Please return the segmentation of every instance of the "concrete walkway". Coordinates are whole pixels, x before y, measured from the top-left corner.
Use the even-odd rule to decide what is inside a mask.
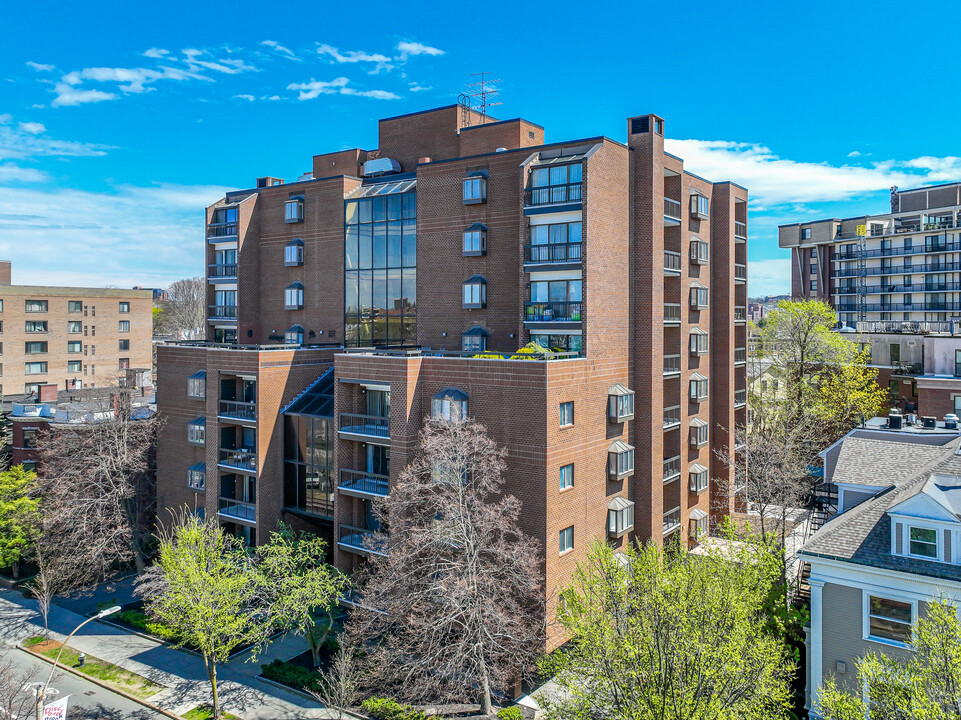
[[[164,690],[149,699],[151,703],[176,714],[182,714],[199,705],[210,701],[209,685],[202,660],[194,655],[98,622],[91,622],[70,640],[71,647],[129,670],[164,686]],[[314,718],[334,719],[338,714],[323,708],[320,704],[255,679],[265,658],[289,658],[306,648],[306,643],[298,638],[284,638],[271,644],[257,663],[246,662],[243,656],[218,669],[220,699],[224,709],[246,720],[288,720]],[[35,602],[14,591],[0,591],[0,641],[12,646],[30,636],[42,634],[43,623]],[[49,619],[52,638],[62,641],[86,616],[58,606],[51,606]]]

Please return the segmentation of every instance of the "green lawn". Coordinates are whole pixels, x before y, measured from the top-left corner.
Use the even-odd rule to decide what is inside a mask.
[[[209,720],[213,718],[213,710],[211,706],[207,705],[201,705],[191,710],[182,716],[186,720]],[[241,720],[240,718],[232,714],[225,712],[222,709],[221,713],[223,720]]]
[[[79,652],[67,646],[60,656],[60,665],[64,666],[117,688],[133,696],[144,699],[148,698],[164,688],[142,676],[87,654],[84,667],[79,667]],[[25,640],[24,645],[32,651],[54,660],[61,646],[59,642],[36,636]]]

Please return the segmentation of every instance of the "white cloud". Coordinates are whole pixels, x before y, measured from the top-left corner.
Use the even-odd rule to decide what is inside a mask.
[[[363,91],[348,87],[349,79],[345,77],[339,77],[331,81],[317,81],[312,78],[310,82],[302,83],[292,83],[287,86],[288,90],[300,90],[298,97],[301,101],[314,99],[323,94],[337,94],[366,97],[384,100],[399,99],[399,96],[391,92],[382,90],[371,90]]]
[[[50,178],[47,174],[37,169],[20,167],[11,163],[0,164],[0,185],[4,185],[10,183],[25,183],[42,182]]]
[[[293,58],[295,57],[295,53],[286,47],[273,40],[266,40],[261,42],[261,44],[272,48],[277,52],[288,57]]]
[[[396,49],[400,54],[397,59],[405,63],[409,56],[415,55],[441,56],[446,53],[442,50],[417,42],[402,41],[397,44]]]
[[[208,70],[228,74],[236,74],[247,71],[256,71],[255,67],[247,64],[239,58],[215,58],[209,51],[190,48],[182,50],[186,64],[192,69],[202,68]]]
[[[66,83],[57,83],[54,88],[57,95],[51,103],[52,107],[72,106],[115,99],[117,97],[115,94],[98,90],[85,90],[77,89]]]
[[[748,261],[748,285],[749,293],[752,297],[757,296],[785,294],[791,294],[791,271],[790,258],[782,258]]]
[[[35,122],[21,122],[19,125],[19,129],[24,132],[33,135],[38,135],[44,133],[46,130],[45,126],[41,123]]]
[[[47,72],[55,70],[55,66],[48,64],[44,64],[36,63],[32,61],[27,61],[26,64],[30,67],[39,72]]]
[[[246,100],[252,102],[256,99],[253,95],[245,94],[234,95],[234,99],[239,99]]]
[[[859,157],[863,154],[859,151],[855,150],[848,153],[846,157],[850,157],[854,158]]]
[[[42,284],[61,283],[80,285],[115,284],[127,288],[137,284],[162,287],[179,278],[203,275],[204,261],[203,230],[202,208],[223,195],[228,188],[213,186],[184,186],[160,184],[146,187],[125,185],[104,193],[52,188],[35,189],[8,187],[0,194],[0,255],[12,259],[17,282]],[[151,237],[149,257],[141,243],[131,242],[131,237]],[[50,267],[50,257],[64,258],[60,267]]]
[[[161,59],[170,54],[170,51],[160,48],[150,48],[143,53],[143,56],[148,58]]]
[[[432,90],[434,88],[431,86],[422,86],[416,82],[409,84],[409,88],[410,92],[419,92]]]
[[[0,161],[15,159],[24,159],[38,157],[81,157],[104,156],[109,146],[58,140],[48,137],[45,133],[45,128],[39,123],[21,122],[15,128],[12,124],[14,119],[9,115],[0,115]]]
[[[368,72],[371,74],[377,74],[383,70],[390,71],[395,67],[390,63],[390,58],[385,55],[378,53],[369,53],[365,51],[346,51],[342,53],[336,48],[326,44],[318,45],[317,53],[322,56],[327,56],[334,62],[338,64],[373,63],[374,67]]]

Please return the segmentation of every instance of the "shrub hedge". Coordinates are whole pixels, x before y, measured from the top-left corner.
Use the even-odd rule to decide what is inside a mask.
[[[516,706],[508,706],[500,709],[497,713],[497,718],[500,720],[523,720],[524,716],[522,710]]]
[[[274,659],[270,663],[261,666],[262,673],[266,678],[293,688],[310,691],[318,689],[318,672],[290,662]]]

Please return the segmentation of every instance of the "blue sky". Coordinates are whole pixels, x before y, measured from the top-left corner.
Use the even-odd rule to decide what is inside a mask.
[[[928,2],[905,14],[903,2],[714,3],[496,2],[472,5],[411,2],[269,4],[261,2],[84,3],[40,1],[6,5],[0,32],[0,256],[14,260],[14,282],[159,286],[203,271],[202,208],[228,188],[249,187],[261,174],[292,178],[309,169],[311,155],[345,147],[376,147],[376,118],[452,103],[475,71],[493,71],[503,103],[492,115],[527,118],[545,126],[548,142],[601,133],[624,141],[628,116],[654,111],[666,118],[668,149],[685,159],[687,169],[713,180],[734,179],[752,192],[749,268],[751,295],[789,290],[788,256],[777,248],[776,224],[826,216],[886,211],[889,185],[910,186],[961,179],[958,131],[961,95],[951,82],[951,30],[961,19],[958,3]]]

